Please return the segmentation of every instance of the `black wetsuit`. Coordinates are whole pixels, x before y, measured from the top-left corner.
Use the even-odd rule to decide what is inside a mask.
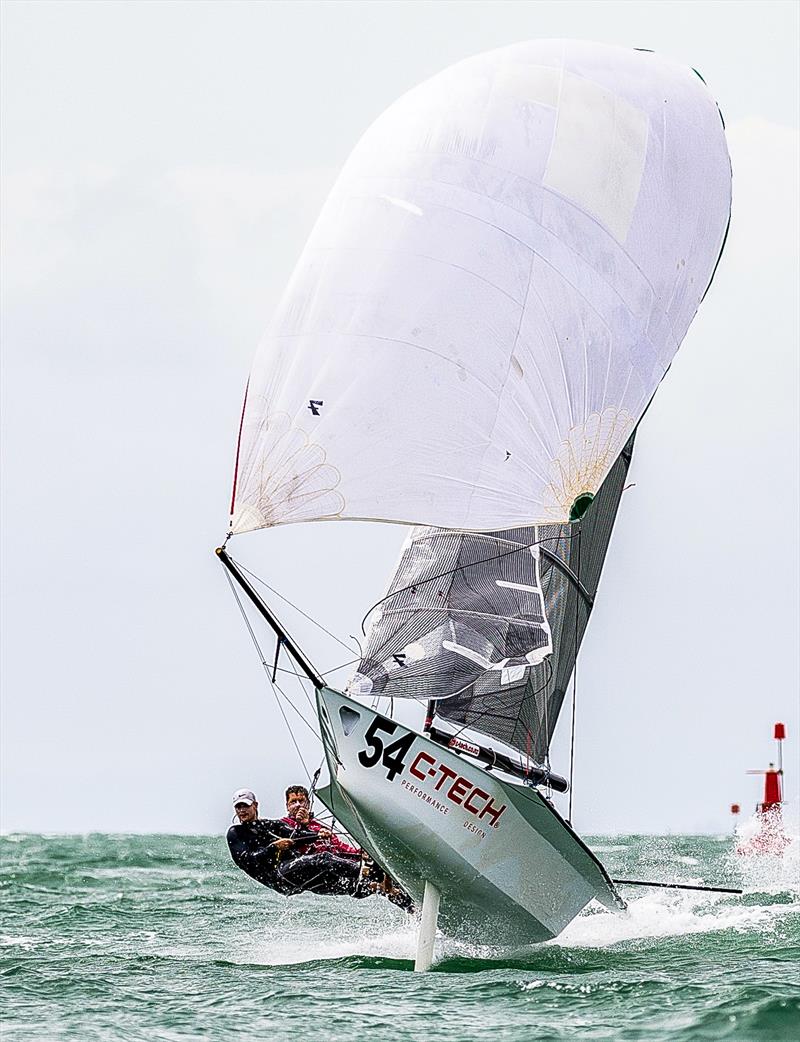
[[[357,893],[360,874],[360,859],[341,857],[329,852],[292,855],[292,850],[280,851],[274,846],[275,839],[291,838],[296,829],[279,820],[259,819],[255,822],[231,825],[226,836],[232,858],[238,867],[260,883],[288,896],[307,891],[320,894],[367,896],[368,891]]]
[[[278,869],[281,852],[273,844],[277,838],[290,838],[293,829],[279,820],[259,819],[254,822],[233,824],[229,829],[226,837],[232,859],[239,868],[263,885],[276,889]]]
[[[281,892],[291,894],[306,891],[318,894],[364,897],[369,896],[370,890],[358,888],[361,871],[361,863],[359,858],[338,856],[331,852],[320,852],[301,855],[281,862],[278,871],[278,879]]]

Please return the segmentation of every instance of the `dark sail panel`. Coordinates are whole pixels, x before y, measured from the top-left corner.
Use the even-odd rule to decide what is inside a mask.
[[[350,685],[350,693],[437,699],[437,716],[498,739],[538,763],[544,762],[590,613],[632,455],[633,435],[582,518],[569,524],[528,527],[487,534],[416,528],[406,545],[387,597],[374,609],[365,655]]]
[[[552,650],[539,573],[541,560],[534,527],[494,533],[480,534],[425,528],[414,529],[407,543],[387,596],[374,610],[365,656],[350,686],[351,693],[444,699],[462,692],[488,671],[507,684],[522,677],[530,664],[542,661]]]
[[[545,598],[545,609],[553,640],[553,654],[540,665],[531,667],[523,681],[511,688],[498,686],[488,673],[480,677],[472,687],[456,697],[437,704],[437,714],[443,718],[494,737],[515,748],[539,764],[544,761],[568,687],[598,587],[601,573],[633,452],[633,435],[582,519],[571,524],[539,527],[542,584]]]

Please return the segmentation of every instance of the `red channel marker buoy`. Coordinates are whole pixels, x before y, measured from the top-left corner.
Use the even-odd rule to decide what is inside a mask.
[[[789,842],[784,830],[781,810],[783,773],[782,760],[782,743],[786,736],[784,723],[778,722],[774,728],[774,737],[778,744],[778,768],[771,762],[766,771],[748,771],[747,774],[764,774],[764,798],[756,807],[759,829],[755,835],[738,846],[735,853],[745,855],[764,854],[781,856]],[[739,812],[738,804],[731,807],[732,813]]]

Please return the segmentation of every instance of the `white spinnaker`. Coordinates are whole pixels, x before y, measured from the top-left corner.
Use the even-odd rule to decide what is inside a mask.
[[[579,42],[540,41],[514,45],[463,61],[404,95],[377,120],[354,149],[324,207],[257,356],[250,380],[239,449],[232,530],[236,533],[281,523],[336,518],[376,519],[476,530],[566,521],[578,496],[598,490],[668,367],[713,276],[730,214],[731,174],[720,113],[699,75],[650,53]]]

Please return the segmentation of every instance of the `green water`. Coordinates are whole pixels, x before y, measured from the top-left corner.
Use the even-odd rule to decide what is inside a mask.
[[[482,949],[439,940],[439,961],[431,974],[413,974],[414,922],[380,899],[280,898],[241,875],[229,861],[223,839],[206,837],[122,836],[47,837],[26,835],[1,837],[2,871],[3,1042],[27,1040],[256,1040],[430,1040],[434,1042],[568,1040],[800,1040],[800,891],[796,842],[784,859],[737,859],[730,840],[705,837],[624,837],[597,839],[593,844],[613,875],[746,886],[742,898],[625,889],[632,906],[625,918],[591,908],[553,943],[517,950]]]

